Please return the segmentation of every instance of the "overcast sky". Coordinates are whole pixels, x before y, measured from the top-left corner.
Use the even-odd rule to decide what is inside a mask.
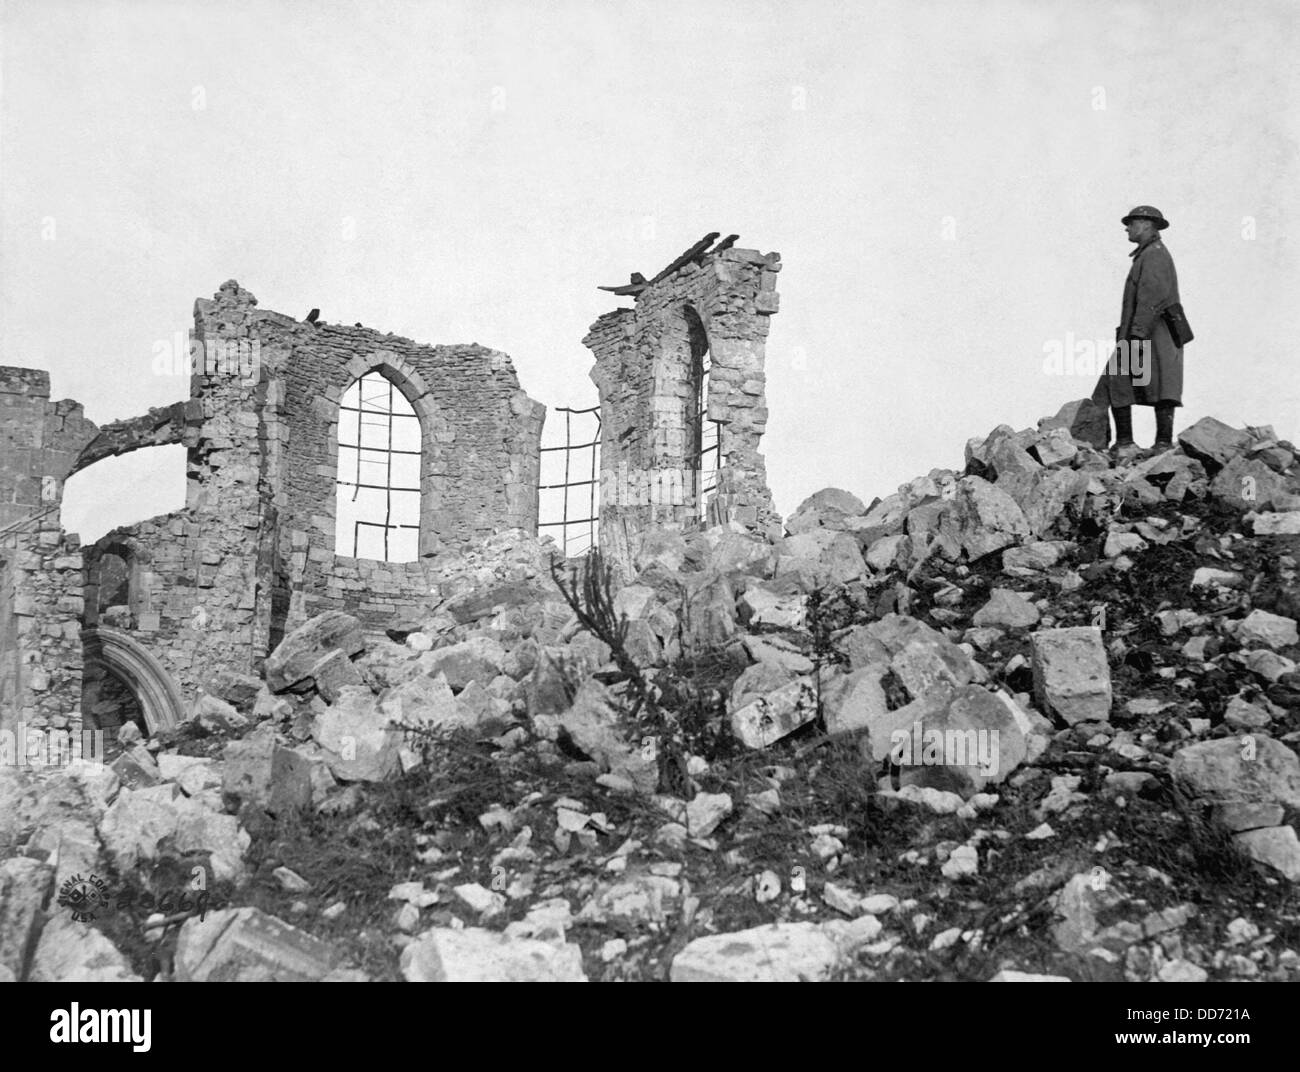
[[[1130,249],[1119,218],[1139,202],[1161,208],[1195,340],[1187,349],[1183,423],[1207,414],[1299,435],[1300,376],[1294,332],[1299,270],[1294,241],[1300,119],[1300,6],[1292,2],[972,2],[785,0],[657,2],[248,2],[8,0],[3,7],[3,96],[0,100],[0,363],[50,369],[55,397],[77,398],[96,423],[131,416],[188,395],[188,380],[153,374],[155,346],[192,326],[192,302],[234,277],[270,309],[395,332],[425,343],[477,342],[509,352],[526,390],[549,406],[595,404],[583,334],[617,299],[595,288],[659,269],[706,232],[739,233],[741,246],[782,253],[781,302],[768,342],[768,470],[778,509],[787,515],[813,490],[841,486],[868,500],[935,466],[960,466],[965,439],[1005,422],[1020,428],[1091,392],[1096,377],[1045,374],[1046,349],[1073,340],[1113,338]],[[171,447],[100,465],[70,481],[64,525],[87,538],[183,503],[183,451]],[[1153,438],[1152,410],[1135,416],[1139,443]]]

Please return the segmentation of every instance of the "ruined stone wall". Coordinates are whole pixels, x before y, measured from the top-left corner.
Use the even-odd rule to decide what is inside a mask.
[[[262,483],[264,372],[254,358],[256,299],[232,281],[222,286],[213,299],[195,302],[194,361],[190,402],[154,412],[151,416],[104,427],[87,448],[84,457],[119,453],[160,442],[184,442],[187,447],[186,508],[109,532],[88,550],[85,580],[88,603],[86,625],[100,624],[97,612],[99,558],[111,550],[122,554],[131,565],[129,618],[105,624],[130,632],[191,697],[221,668],[247,672],[265,655],[271,617],[270,564],[261,553],[263,530],[275,520]]]
[[[0,726],[19,717],[60,726],[82,706],[82,625],[117,630],[146,649],[132,654],[131,673],[173,678],[189,699],[222,669],[253,673],[284,632],[326,608],[353,610],[376,631],[426,598],[437,555],[509,528],[536,529],[539,446],[545,408],[523,393],[507,355],[478,346],[426,346],[371,330],[304,323],[258,307],[253,295],[230,280],[211,298],[195,302],[190,399],[97,429],[75,402],[49,402],[49,374],[38,370],[0,368],[0,531],[0,582]],[[377,367],[394,382],[415,408],[422,427],[420,556],[415,563],[390,563],[334,556],[338,405],[345,390],[362,374]],[[116,530],[85,550],[61,533],[58,509],[66,476],[102,459],[169,442],[187,446],[186,508]],[[101,622],[98,608],[101,560],[111,551],[129,562],[129,606]],[[102,650],[122,651],[120,639]]]
[[[142,643],[189,696],[194,694],[218,667],[242,668],[248,664],[247,631],[214,628],[214,621],[230,620],[220,616],[222,606],[232,601],[232,596],[217,590],[218,552],[209,532],[182,511],[114,530],[86,550],[84,623],[89,626],[104,624],[127,632]],[[109,551],[123,555],[132,567],[126,615],[104,620],[98,610],[100,561]]]
[[[591,375],[600,393],[602,417],[600,543],[605,552],[625,559],[638,533],[653,525],[693,526],[704,512],[708,523],[736,521],[755,529],[778,523],[767,487],[765,465],[758,447],[766,422],[764,352],[770,317],[779,307],[775,283],[781,264],[778,254],[726,247],[688,262],[638,293],[634,309],[620,309],[600,317],[584,341],[597,359]],[[694,369],[702,347],[708,351],[707,420],[718,423],[721,463],[718,486],[704,510],[697,500],[697,482],[688,462],[693,453],[693,422],[697,387]]]
[[[15,555],[14,588],[17,594],[12,608],[20,665],[19,681],[21,686],[15,700],[19,715],[32,728],[66,728],[80,732],[81,661],[82,557],[77,537],[60,533],[55,520],[53,525],[25,535]],[[52,524],[47,518],[41,524]]]
[[[536,529],[540,438],[545,407],[526,396],[506,355],[477,345],[428,346],[368,329],[301,323],[271,313],[259,325],[262,357],[282,387],[268,416],[280,476],[275,501],[279,517],[277,597],[287,604],[287,628],[327,609],[346,609],[376,627],[429,592],[421,563],[382,562],[335,555],[335,512],[338,456],[338,408],[345,391],[364,373],[378,368],[411,404],[421,424],[420,513],[419,551],[422,557],[436,556],[440,550],[467,546],[506,528]]]
[[[0,568],[0,597],[6,605],[0,612],[0,652],[4,653],[0,673],[0,729],[8,728],[21,718],[31,728],[68,728],[80,732],[82,558],[76,538],[64,536],[49,515],[38,524],[46,526],[9,535],[0,551],[5,563]]]
[[[221,668],[247,672],[267,653],[272,621],[272,584],[277,516],[267,472],[269,461],[265,447],[271,435],[266,407],[272,370],[259,353],[259,314],[255,297],[232,280],[223,284],[213,299],[195,302],[195,336],[201,346],[203,362],[191,381],[191,396],[203,406],[196,441],[187,455],[188,490],[183,524],[171,523],[171,532],[184,534],[183,569],[172,577],[189,591],[174,605],[178,617],[188,614],[191,632],[197,636],[193,657],[204,664],[207,674]],[[156,553],[152,568],[162,574]]]
[[[0,729],[24,719],[33,729],[49,726],[80,729],[80,687],[79,622],[81,611],[81,554],[77,540],[61,534],[59,512],[62,487],[80,451],[96,430],[84,417],[82,406],[67,399],[51,403],[48,372],[6,367],[0,369],[0,531],[0,669]]]
[[[20,672],[21,660],[18,640],[15,602],[18,594],[17,578],[11,561],[16,553],[15,540],[11,538],[0,545],[0,730],[11,729],[21,708],[20,691]]]
[[[48,508],[57,513],[63,482],[75,467],[77,457],[97,431],[93,423],[85,419],[82,405],[67,399],[51,403],[49,374],[42,370],[0,367],[0,530]]]

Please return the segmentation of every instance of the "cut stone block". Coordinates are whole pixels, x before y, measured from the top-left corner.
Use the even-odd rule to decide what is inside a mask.
[[[176,980],[184,982],[295,982],[322,981],[335,967],[335,956],[329,944],[255,908],[248,907],[213,912],[204,919],[192,918],[184,924],[178,937],[175,958]]]
[[[1035,695],[1041,707],[1071,724],[1083,721],[1108,721],[1112,699],[1110,674],[1101,630],[1093,625],[1036,631],[1032,636],[1032,658]]]
[[[1265,864],[1276,870],[1292,883],[1300,883],[1300,840],[1291,825],[1251,830],[1236,834],[1233,839],[1252,859]]]
[[[1177,439],[1185,451],[1201,461],[1211,464],[1217,468],[1225,465],[1235,457],[1242,455],[1247,451],[1253,441],[1249,433],[1235,429],[1212,417],[1204,417],[1193,425],[1179,433]]]
[[[674,982],[788,982],[824,980],[834,968],[839,957],[837,944],[819,925],[809,922],[774,924],[726,934],[711,935],[693,940],[673,959],[669,978]]]
[[[1300,535],[1300,509],[1283,512],[1257,515],[1253,520],[1253,531],[1256,536],[1275,535]]]
[[[1300,757],[1283,743],[1261,734],[1248,734],[1198,742],[1179,749],[1170,762],[1170,776],[1195,798],[1220,805],[1251,804],[1279,805],[1295,809],[1300,808]]]
[[[430,929],[406,946],[401,955],[401,971],[408,982],[585,982],[581,950],[577,944],[518,937],[475,927],[458,929],[438,927]]]
[[[751,702],[733,712],[731,716],[731,725],[734,733],[747,747],[757,749],[766,747],[816,718],[817,712],[816,691],[811,678],[801,677],[777,690]]]
[[[285,637],[265,662],[264,675],[268,686],[276,693],[300,685],[311,677],[313,668],[322,657],[337,649],[350,657],[360,653],[366,648],[362,624],[354,616],[338,611],[328,611],[311,619]]]
[[[317,691],[327,703],[335,703],[342,688],[349,686],[359,686],[364,683],[360,673],[350,657],[337,649],[326,654],[313,665],[311,673]]]
[[[1296,644],[1298,640],[1297,620],[1257,609],[1245,617],[1236,627],[1236,637],[1245,645],[1261,645],[1273,648],[1285,647]]]
[[[867,667],[835,679],[823,688],[823,713],[828,735],[834,736],[868,730],[873,723],[888,715],[887,699],[882,683],[883,667]]]

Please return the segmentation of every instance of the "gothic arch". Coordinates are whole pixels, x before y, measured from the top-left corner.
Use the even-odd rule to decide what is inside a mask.
[[[340,472],[339,461],[340,445],[339,441],[340,409],[343,395],[364,376],[377,373],[387,380],[410,406],[418,422],[420,447],[419,472],[419,528],[417,539],[418,554],[424,554],[433,536],[433,522],[435,503],[440,499],[441,479],[432,463],[435,451],[436,433],[440,427],[438,411],[428,384],[417,370],[395,353],[383,352],[362,359],[354,359],[347,367],[349,378],[343,388],[327,393],[334,405],[327,429],[329,455],[336,473]],[[335,531],[330,534],[331,541],[336,539],[338,518],[334,517]]]
[[[119,630],[97,626],[83,629],[81,635],[84,647],[84,659],[87,664],[99,663],[130,687],[140,702],[142,713],[151,736],[160,730],[174,728],[185,719],[183,698],[177,685],[163,665],[141,644]]]
[[[98,626],[103,601],[102,580],[105,557],[112,555],[122,560],[126,569],[127,597],[126,604],[134,615],[141,611],[145,576],[151,562],[151,555],[147,547],[141,546],[137,540],[123,537],[120,532],[114,531],[84,551],[85,589],[85,607],[82,620],[86,626]]]
[[[688,362],[686,369],[687,386],[683,419],[684,426],[686,483],[689,503],[695,519],[707,522],[707,501],[717,490],[722,458],[720,425],[710,419],[712,376],[712,358],[708,329],[698,310],[689,303],[682,307],[686,338],[685,356]]]

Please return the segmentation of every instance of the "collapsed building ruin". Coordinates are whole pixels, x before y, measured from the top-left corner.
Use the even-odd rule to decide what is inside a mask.
[[[477,345],[425,345],[357,325],[350,328],[259,309],[253,295],[230,280],[210,299],[197,300],[189,348],[190,398],[141,416],[96,427],[74,400],[51,401],[47,371],[0,366],[0,730],[107,728],[135,720],[147,734],[177,724],[217,673],[254,674],[285,633],[327,609],[347,610],[376,632],[431,597],[430,573],[441,553],[504,530],[538,531],[539,460],[546,407],[524,393],[508,355]],[[600,408],[599,543],[614,560],[627,560],[648,527],[735,523],[763,531],[778,525],[758,445],[766,423],[764,349],[769,317],[778,310],[779,254],[740,249],[714,233],[696,243],[654,277],[607,289],[636,303],[600,316],[583,342],[593,351]],[[60,510],[66,479],[103,459],[170,443],[187,448],[185,508],[114,530],[87,547],[61,527]],[[343,519],[342,504],[366,492],[384,501],[383,520]],[[393,517],[396,499],[413,511],[404,522]]]
[[[600,317],[584,340],[597,360],[591,374],[600,394],[602,428],[600,522],[600,547],[615,558],[626,558],[634,535],[653,525],[739,522],[754,529],[778,523],[767,487],[764,462],[757,445],[766,425],[764,353],[769,318],[779,308],[775,282],[781,266],[779,254],[734,249],[735,234],[708,250],[718,235],[711,233],[650,280],[607,289],[636,296],[636,307],[617,309]]]

